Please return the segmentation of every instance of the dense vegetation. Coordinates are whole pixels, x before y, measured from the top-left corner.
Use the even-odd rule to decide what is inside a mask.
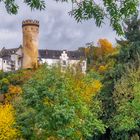
[[[14,73],[8,73],[0,72],[0,102],[1,100],[0,109],[0,140],[18,139],[41,140],[93,140],[140,140],[140,56],[140,32],[139,27],[140,21],[136,16],[131,19],[127,20],[124,25],[125,27],[125,40],[117,40],[118,43],[115,48],[107,39],[100,39],[97,46],[90,44],[88,46],[79,48],[80,51],[84,51],[87,58],[88,68],[86,76],[78,70],[75,71],[69,67],[65,72],[61,72],[61,68],[56,66],[49,69],[47,65],[43,65],[39,68],[35,70],[21,70]]]

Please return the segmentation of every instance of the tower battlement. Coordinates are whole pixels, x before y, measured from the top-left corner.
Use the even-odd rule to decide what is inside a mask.
[[[27,19],[29,20],[24,20],[22,23],[22,27],[27,26],[38,26],[39,28],[39,21],[37,20],[33,20]]]

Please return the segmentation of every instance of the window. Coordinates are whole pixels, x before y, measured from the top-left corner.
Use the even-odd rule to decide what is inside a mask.
[[[63,61],[63,65],[66,65],[66,61],[64,59]]]
[[[21,62],[19,58],[18,60],[18,65],[20,65],[20,61]]]
[[[83,62],[83,65],[85,65],[85,62]]]

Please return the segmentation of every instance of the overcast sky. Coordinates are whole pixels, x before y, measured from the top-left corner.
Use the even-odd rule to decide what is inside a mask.
[[[21,43],[22,45],[22,21],[26,19],[36,19],[40,21],[40,37],[39,41],[40,43],[39,48],[44,49],[65,49],[72,50],[85,45],[86,43],[94,41],[95,45],[99,38],[106,38],[115,44],[115,39],[117,36],[115,32],[109,27],[109,23],[105,25],[104,25],[100,28],[96,27],[94,20],[87,21],[82,23],[78,23],[70,16],[68,14],[72,7],[71,4],[63,3],[56,3],[55,1],[51,0],[47,0],[47,5],[46,10],[39,12],[41,11],[30,11],[30,8],[24,4],[19,3],[20,5],[20,9],[17,15],[8,15],[3,5],[1,3],[0,8],[0,47],[1,49],[4,45],[6,48],[13,48],[18,47]]]

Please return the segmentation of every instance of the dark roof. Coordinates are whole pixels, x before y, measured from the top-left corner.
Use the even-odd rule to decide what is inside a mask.
[[[63,52],[63,50],[39,50],[39,57],[42,58],[58,59],[59,59],[61,55]],[[67,55],[68,55],[69,59],[75,60],[84,59],[86,58],[84,53],[80,51],[66,51]]]
[[[68,54],[69,59],[85,59],[86,57],[84,52],[80,51],[76,50],[78,51],[69,51],[67,52]]]
[[[57,50],[39,50],[39,57],[44,58],[50,58],[53,59],[51,58],[55,59],[59,59],[60,56],[63,51]]]
[[[6,57],[10,56],[10,55],[15,53],[19,48],[5,49],[5,47],[1,49],[3,50],[0,51],[0,57]]]
[[[55,59],[59,59],[64,50],[54,50],[40,49],[39,52],[39,58],[46,58]],[[65,50],[69,58],[69,59],[76,60],[84,59],[86,58],[84,52],[78,50],[74,51],[67,51]],[[10,56],[15,53],[16,53],[16,52],[21,46],[17,48],[7,49],[5,47],[1,49],[3,50],[0,51],[0,57],[4,58],[5,59],[10,59]]]

